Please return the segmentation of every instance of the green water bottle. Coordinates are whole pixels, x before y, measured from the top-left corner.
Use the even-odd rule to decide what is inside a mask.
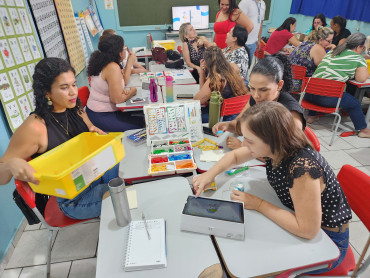
[[[209,105],[209,128],[212,128],[215,124],[219,122],[220,117],[220,113],[221,105],[223,101],[223,99],[220,92],[218,91],[213,91],[211,94]]]

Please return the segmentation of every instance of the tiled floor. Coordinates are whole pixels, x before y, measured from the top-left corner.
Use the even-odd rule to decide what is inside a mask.
[[[54,240],[52,256],[51,276],[61,278],[90,278],[95,277],[97,244],[98,240],[99,224],[98,220],[94,220],[87,223],[81,224],[59,232]],[[46,269],[45,265],[46,259],[46,244],[47,230],[40,224],[38,225],[26,226],[23,233],[20,233],[11,248],[13,252],[9,260],[5,259],[8,262],[0,278],[35,278],[44,277]],[[331,134],[329,130],[333,117],[328,116],[322,118],[314,124],[310,125],[320,140],[322,153],[337,174],[344,164],[350,164],[370,175],[370,139],[359,138],[355,136],[344,138],[337,137],[332,147],[328,145]],[[350,243],[357,259],[369,235],[365,227],[355,214],[350,224]],[[346,126],[353,126],[347,117],[343,121]],[[370,277],[370,266],[366,272],[362,277]],[[370,256],[370,250],[367,255]]]

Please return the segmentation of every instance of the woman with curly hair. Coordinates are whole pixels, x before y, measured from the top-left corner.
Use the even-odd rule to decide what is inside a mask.
[[[106,134],[101,130],[93,125],[84,111],[78,96],[78,89],[76,83],[74,69],[65,61],[59,58],[45,58],[36,65],[33,77],[33,87],[35,98],[36,109],[13,134],[6,152],[0,159],[0,184],[5,185],[13,178],[23,181],[36,184],[40,182],[34,177],[35,170],[26,162],[30,157],[34,158],[56,147],[83,132],[96,132],[100,134]],[[102,177],[90,184],[90,186],[72,200],[57,197],[58,204],[62,212],[72,219],[86,219],[99,216],[101,209],[101,202],[103,194],[108,190],[107,184],[109,180],[118,176],[118,164],[115,167],[105,173]]]
[[[195,100],[200,100],[201,104],[205,104],[209,101],[212,91],[219,91],[224,99],[247,94],[248,92],[246,87],[239,73],[239,68],[235,63],[230,64],[226,59],[221,49],[216,46],[212,46],[204,51],[204,61],[201,62],[201,68],[204,70],[200,76],[200,90],[194,97]],[[202,122],[208,122],[209,114],[209,106],[202,108]],[[237,115],[232,115],[223,118],[226,120],[233,120]],[[205,71],[208,71],[208,77],[205,76]]]
[[[100,38],[98,46],[98,50],[92,53],[90,59],[87,72],[91,80],[91,88],[89,98],[87,102],[86,111],[91,121],[102,130],[110,132],[119,132],[144,127],[143,116],[135,116],[128,112],[121,112],[116,108],[116,104],[125,102],[136,94],[136,88],[125,89],[125,84],[120,65],[126,54],[123,37],[116,35],[107,35]]]

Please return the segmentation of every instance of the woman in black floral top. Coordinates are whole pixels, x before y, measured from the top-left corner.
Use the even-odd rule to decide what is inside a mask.
[[[292,211],[282,209],[254,195],[236,190],[231,193],[231,199],[243,202],[246,209],[252,209],[260,212],[280,226],[295,235],[308,239],[315,238],[321,227],[340,249],[340,256],[338,260],[331,264],[329,268],[318,270],[310,273],[323,273],[338,266],[344,258],[347,251],[349,235],[348,222],[351,218],[351,210],[345,196],[333,171],[323,157],[312,148],[303,131],[295,123],[291,113],[281,104],[276,102],[267,101],[256,105],[245,111],[238,121],[237,127],[244,137],[243,147],[228,153],[207,172],[194,178],[193,184],[198,196],[202,192],[203,188],[211,183],[218,174],[228,169],[233,165],[237,165],[254,158],[265,158],[267,178],[282,203]]]

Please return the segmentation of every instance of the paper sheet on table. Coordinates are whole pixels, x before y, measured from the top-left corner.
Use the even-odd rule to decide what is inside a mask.
[[[224,155],[224,154],[223,150],[210,150],[208,151],[202,151],[202,153],[200,155],[200,161],[209,162],[215,162],[220,160]]]
[[[194,78],[193,77],[190,72],[189,70],[173,70],[171,71],[175,80],[188,79]]]
[[[137,197],[136,190],[134,189],[130,190],[126,190],[127,194],[128,201],[129,203],[129,208],[132,209],[138,208],[137,207]]]

